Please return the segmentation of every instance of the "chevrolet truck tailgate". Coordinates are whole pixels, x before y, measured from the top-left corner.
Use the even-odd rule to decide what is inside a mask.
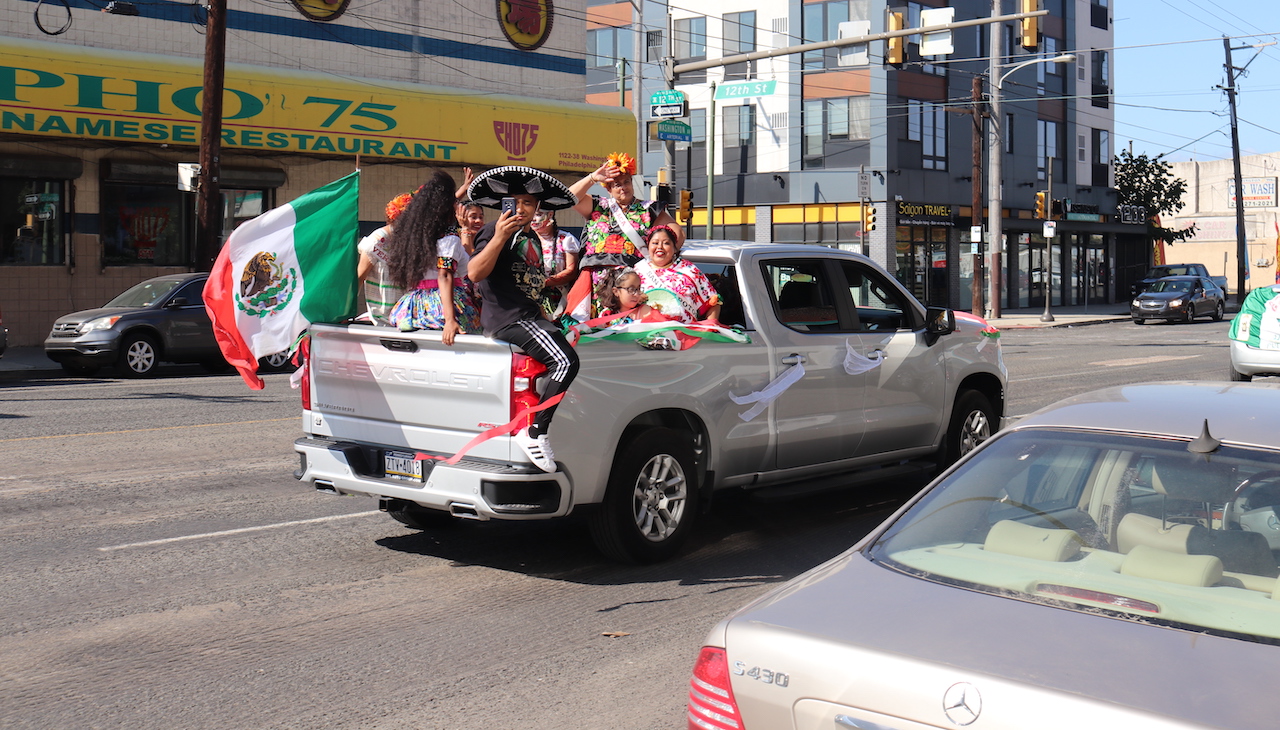
[[[403,447],[447,455],[458,451],[479,432],[510,421],[510,375],[512,347],[480,336],[458,335],[453,346],[444,346],[438,331],[398,332],[388,328],[356,325],[345,326],[317,325],[311,329],[311,381],[313,390],[309,431],[315,435],[351,441]],[[483,443],[470,453],[473,457],[509,459],[509,439],[499,438]]]

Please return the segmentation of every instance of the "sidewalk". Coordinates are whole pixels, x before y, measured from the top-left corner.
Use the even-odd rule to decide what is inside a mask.
[[[1001,316],[987,321],[1001,330],[1079,326],[1116,321],[1126,321],[1130,319],[1128,301],[1122,303],[1051,307],[1052,322],[1041,321],[1044,311],[1043,307],[1020,309],[1002,310]]]
[[[46,356],[43,347],[9,347],[0,358],[0,380],[27,377],[37,377],[58,374],[62,373],[61,367]]]

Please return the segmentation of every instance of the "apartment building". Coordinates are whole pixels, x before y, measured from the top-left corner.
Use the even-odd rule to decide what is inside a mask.
[[[1021,23],[1013,21],[955,29],[950,54],[923,55],[921,35],[907,37],[897,63],[884,40],[845,50],[831,48],[760,59],[680,74],[674,84],[688,98],[690,139],[674,143],[672,173],[676,187],[695,191],[694,236],[707,232],[706,200],[712,191],[714,237],[799,242],[862,250],[895,274],[926,303],[969,309],[974,271],[971,226],[986,224],[988,147],[997,138],[1002,160],[1001,308],[1041,307],[1047,294],[1054,305],[1113,302],[1126,296],[1128,280],[1140,276],[1150,256],[1141,225],[1119,221],[1112,166],[1114,81],[1111,0],[1039,0],[1049,15],[1040,19],[1031,43],[1023,46]],[[842,38],[886,31],[896,19],[905,28],[920,27],[925,11],[951,7],[957,22],[1019,12],[1021,2],[862,0],[703,0],[612,2],[588,0],[587,100],[595,104],[628,106],[645,118],[651,93],[665,87],[660,60],[670,54],[678,64]],[[975,169],[973,79],[980,76],[984,101],[991,93],[992,31],[1000,37],[996,74],[1002,103],[996,138],[985,118],[977,152],[983,169]],[[644,139],[643,174],[652,184],[665,161],[664,142]],[[1043,222],[1035,218],[1036,193],[1048,192],[1058,219],[1054,237],[1045,239]],[[982,243],[984,277],[990,274],[989,242]],[[973,186],[977,175],[982,201],[975,217]],[[1049,62],[1067,53],[1076,57],[1069,63]]]

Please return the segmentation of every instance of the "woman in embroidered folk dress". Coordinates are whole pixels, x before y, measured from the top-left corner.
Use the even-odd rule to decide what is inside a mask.
[[[635,268],[650,305],[671,319],[687,323],[706,321],[717,325],[721,307],[721,299],[705,275],[695,266],[680,257],[677,232],[664,225],[652,228],[648,240],[649,258],[639,263]]]
[[[575,236],[560,230],[551,211],[541,211],[535,215],[531,225],[541,244],[543,266],[547,277],[544,290],[543,307],[549,318],[555,319],[564,313],[564,302],[570,287],[578,276],[581,244]]]
[[[574,209],[587,219],[583,232],[581,269],[591,275],[580,277],[569,298],[570,314],[580,320],[599,314],[609,271],[616,268],[636,265],[644,256],[644,239],[654,225],[668,225],[683,241],[683,232],[662,203],[638,199],[635,195],[632,176],[636,173],[636,161],[627,154],[614,153],[598,169],[573,185],[571,189],[578,199]],[[593,197],[587,194],[593,184],[601,184],[609,194],[605,196]]]
[[[409,291],[398,301],[391,314],[391,324],[404,331],[419,329],[442,329],[442,343],[452,345],[458,333],[477,333],[481,331],[479,312],[473,290],[466,274],[470,257],[457,234],[454,207],[453,179],[446,173],[438,171],[413,197],[386,242],[389,250],[388,270],[393,282]]]

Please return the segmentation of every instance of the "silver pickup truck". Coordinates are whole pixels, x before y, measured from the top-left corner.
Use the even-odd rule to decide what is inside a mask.
[[[594,541],[607,556],[627,562],[652,562],[673,556],[694,526],[694,519],[716,490],[728,488],[782,492],[860,483],[920,469],[920,462],[949,463],[995,431],[1003,414],[1006,373],[998,341],[973,318],[923,306],[883,269],[861,255],[812,245],[689,242],[683,254],[713,280],[724,301],[720,321],[742,327],[751,343],[705,341],[679,352],[642,349],[633,342],[580,342],[581,369],[556,413],[550,431],[559,469],[549,474],[535,468],[507,435],[484,440],[453,465],[429,457],[450,457],[484,431],[510,421],[520,409],[535,402],[539,365],[512,346],[480,336],[462,334],[450,348],[435,331],[404,332],[372,325],[314,325],[303,373],[304,436],[294,443],[302,462],[295,476],[323,492],[377,496],[384,511],[411,528],[430,529],[456,519],[493,520],[553,519],[586,509]]]

